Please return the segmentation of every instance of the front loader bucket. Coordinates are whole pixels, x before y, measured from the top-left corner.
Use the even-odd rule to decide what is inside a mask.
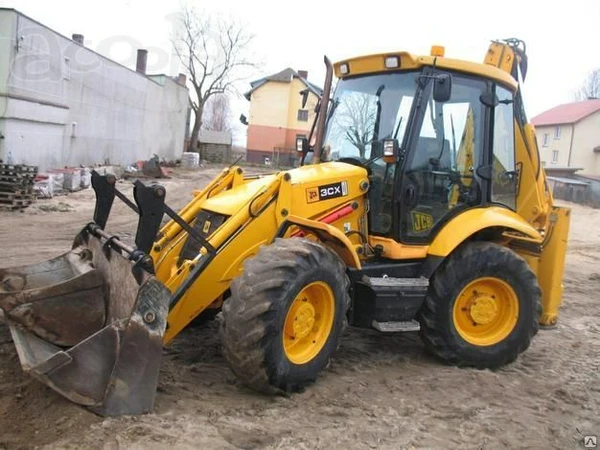
[[[72,251],[52,260],[32,266],[4,270],[0,270],[0,305],[10,329],[23,369],[73,402],[88,406],[100,415],[141,414],[152,410],[158,375],[170,293],[155,277],[143,270],[137,270],[137,281],[130,261],[102,243],[100,239],[84,231],[77,237],[78,245]]]
[[[51,260],[34,265],[0,270],[0,308],[10,329],[23,369],[71,401],[88,407],[96,413],[107,416],[127,414],[132,415],[150,412],[153,407],[171,292],[152,275],[152,263],[145,253],[129,247],[103,231],[96,223],[91,223],[76,237],[71,251]]]

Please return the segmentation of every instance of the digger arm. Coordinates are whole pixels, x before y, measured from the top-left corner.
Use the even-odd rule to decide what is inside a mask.
[[[543,296],[542,302],[543,314],[540,323],[544,325],[554,325],[558,317],[558,309],[562,301],[563,287],[562,283],[570,220],[570,209],[556,206],[548,186],[545,171],[541,164],[534,126],[527,121],[520,89],[515,94],[514,112],[515,136],[515,156],[518,169],[517,213],[539,232],[544,239],[539,246],[516,239],[518,251],[527,261],[537,275]],[[503,41],[493,41],[490,45],[484,63],[498,68],[510,74],[515,80],[519,81],[519,74],[524,80],[527,72],[527,59],[524,42],[514,39],[510,39]]]

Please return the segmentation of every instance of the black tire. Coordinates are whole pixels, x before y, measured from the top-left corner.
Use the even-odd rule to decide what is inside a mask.
[[[461,367],[466,366],[480,369],[500,367],[515,360],[517,356],[528,348],[533,337],[537,333],[542,310],[541,301],[541,291],[535,275],[524,259],[509,249],[494,243],[484,242],[473,242],[467,244],[449,257],[438,269],[431,278],[429,290],[419,316],[421,328],[421,337],[427,349],[446,362]],[[453,318],[453,308],[459,294],[468,283],[481,277],[494,277],[504,281],[513,289],[518,298],[519,310],[516,323],[510,334],[496,344],[484,346],[471,344],[461,337],[456,328]]]
[[[271,245],[262,247],[255,257],[245,262],[243,274],[232,282],[230,298],[226,300],[222,308],[223,318],[220,331],[223,354],[231,369],[244,384],[255,390],[267,393],[282,393],[302,391],[306,386],[316,380],[319,373],[329,364],[330,358],[339,345],[339,338],[346,325],[346,314],[350,304],[349,283],[344,264],[336,253],[319,243],[301,238],[278,239]],[[325,282],[334,294],[333,324],[326,341],[317,355],[304,364],[296,364],[289,360],[284,350],[282,334],[287,313],[298,293],[306,286],[316,281]]]

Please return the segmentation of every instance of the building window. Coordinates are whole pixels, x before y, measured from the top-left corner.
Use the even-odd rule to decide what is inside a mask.
[[[556,139],[560,139],[561,132],[561,128],[560,126],[556,126],[555,129],[554,138]]]
[[[558,157],[559,153],[558,150],[553,150],[552,155],[552,163],[557,163],[558,161]]]
[[[308,120],[308,110],[299,109],[298,112],[297,116],[297,120],[300,121],[307,122]]]
[[[548,147],[549,143],[549,133],[544,133],[543,138],[542,146],[544,147]]]
[[[68,81],[71,77],[70,68],[70,58],[68,57],[64,57],[64,64],[63,75],[63,79]]]

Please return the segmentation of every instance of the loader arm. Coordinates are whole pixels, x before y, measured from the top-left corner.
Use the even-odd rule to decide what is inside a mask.
[[[337,253],[349,267],[360,267],[359,246],[343,233],[344,226],[358,230],[365,213],[364,192],[367,173],[364,169],[339,163],[322,163],[269,175],[244,177],[241,168],[233,168],[193,198],[180,214],[190,227],[199,232],[214,249],[215,253],[207,254],[205,245],[200,245],[173,221],[164,227],[151,254],[155,262],[157,275],[173,294],[164,341],[168,343],[198,315],[227,296],[231,282],[243,272],[245,261],[256,255],[261,247],[272,242],[277,236],[286,237],[305,232],[314,236]],[[318,190],[321,185],[340,192],[323,201],[314,201],[309,195]]]

